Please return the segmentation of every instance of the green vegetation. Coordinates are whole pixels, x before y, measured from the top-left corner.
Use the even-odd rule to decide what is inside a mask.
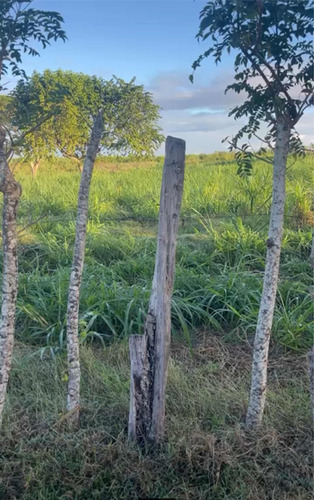
[[[0,444],[0,499],[24,498],[22,500],[66,500],[164,498],[195,500],[270,500],[308,500],[312,499],[310,410],[308,400],[307,375],[303,356],[271,356],[269,386],[264,425],[256,440],[242,430],[247,401],[251,366],[251,351],[248,347],[222,344],[217,338],[205,334],[191,354],[189,349],[175,342],[170,367],[167,395],[167,444],[157,452],[147,455],[127,443],[127,431],[129,380],[128,348],[125,341],[102,350],[83,347],[81,351],[82,367],[82,392],[81,425],[79,432],[69,432],[62,417],[65,407],[67,361],[63,358],[39,360],[26,346],[17,346],[11,374],[6,410],[11,422],[4,420]]]
[[[193,328],[208,327],[234,340],[239,336],[249,338],[254,332],[261,292],[271,187],[271,168],[256,162],[253,175],[250,179],[236,177],[236,165],[228,153],[199,158],[195,156],[188,157],[181,225],[178,241],[176,278],[173,299],[173,329],[179,335],[183,334],[192,342]],[[133,162],[116,163],[99,159],[92,181],[86,259],[81,298],[81,340],[99,339],[107,342],[141,330],[151,285],[155,253],[159,195],[162,167],[162,157],[154,161],[137,164]],[[17,333],[18,339],[32,344],[58,346],[63,342],[66,297],[75,231],[76,204],[79,175],[74,162],[56,159],[54,163],[44,166],[35,181],[25,169],[15,171],[24,189],[20,207],[20,280]],[[281,275],[274,326],[274,340],[287,347],[298,349],[309,346],[311,341],[311,301],[309,297],[311,274],[307,259],[310,250],[311,192],[311,157],[298,161],[288,172],[286,211],[286,227],[283,244]],[[23,230],[32,220],[37,222]]]
[[[152,102],[152,95],[144,90],[143,86],[135,84],[135,78],[128,82],[116,77],[108,81],[100,78],[70,71],[54,71],[46,70],[41,74],[34,72],[31,78],[26,81],[21,79],[9,96],[2,96],[0,107],[4,110],[7,126],[13,132],[19,131],[24,139],[16,141],[24,162],[33,164],[33,174],[35,175],[40,162],[44,159],[49,161],[57,152],[68,158],[76,159],[79,169],[86,154],[93,118],[101,107],[103,111],[104,127],[101,142],[102,150],[111,153],[128,154],[132,153],[150,157],[162,142],[162,136],[156,123],[159,117],[159,107]],[[129,116],[124,112],[129,109]]]
[[[246,180],[236,175],[237,167],[230,153],[219,153],[212,155],[188,156],[181,226],[178,240],[176,278],[173,299],[173,345],[167,394],[167,444],[160,450],[147,456],[127,443],[129,376],[127,336],[141,330],[150,292],[155,253],[159,194],[163,158],[140,163],[126,159],[100,158],[96,164],[92,183],[86,259],[81,298],[82,384],[81,428],[77,433],[68,432],[64,418],[66,387],[66,359],[64,349],[66,298],[74,242],[77,193],[80,178],[75,162],[58,158],[42,166],[35,180],[24,166],[16,166],[16,175],[23,188],[19,212],[20,231],[19,258],[20,273],[17,324],[17,341],[0,444],[0,497],[6,499],[82,499],[163,498],[251,500],[287,499],[310,499],[312,492],[310,463],[310,410],[304,352],[312,342],[313,308],[309,295],[312,279],[308,261],[311,239],[311,156],[296,162],[288,171],[285,229],[278,294],[271,347],[269,386],[264,425],[256,440],[242,429],[249,390],[253,339],[261,292],[271,187],[271,168],[262,163],[255,162],[252,177]]]

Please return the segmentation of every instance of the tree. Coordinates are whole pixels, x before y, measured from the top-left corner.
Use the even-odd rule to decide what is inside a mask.
[[[79,316],[79,297],[84,261],[85,244],[88,216],[88,204],[90,187],[95,160],[98,150],[126,152],[132,152],[136,154],[149,154],[158,147],[162,139],[156,122],[159,116],[159,107],[153,104],[151,94],[144,91],[142,86],[135,85],[134,79],[127,83],[120,79],[114,78],[107,82],[100,79],[95,81],[95,90],[98,97],[93,100],[89,110],[90,115],[89,120],[92,130],[84,161],[79,191],[74,252],[68,293],[67,316],[68,375],[68,395],[67,399],[68,421],[72,428],[77,427],[79,421],[80,385],[79,334],[78,330]],[[77,145],[84,151],[85,143]],[[88,109],[86,108],[83,113],[86,119]]]
[[[8,163],[11,153],[7,128],[2,118],[0,124],[0,190],[3,194],[4,200],[2,218],[3,270],[2,285],[2,301],[0,327],[0,425],[2,419],[7,387],[11,366],[15,326],[15,315],[18,279],[17,254],[17,232],[16,223],[18,202],[22,192],[20,184],[16,181]],[[26,76],[20,65],[22,61],[22,53],[27,52],[31,55],[38,55],[37,51],[29,44],[34,41],[39,42],[44,49],[49,43],[51,39],[57,40],[66,38],[65,33],[62,28],[63,20],[59,13],[31,9],[29,0],[3,0],[0,4],[0,82],[10,69],[14,76],[19,75]],[[0,90],[5,89],[1,83]]]
[[[0,95],[0,114],[1,120],[0,118],[2,128],[5,133],[4,142],[4,148],[7,152],[10,150],[13,136],[14,136],[14,128],[12,124],[13,114],[13,101],[12,97],[2,94],[4,95]]]
[[[245,136],[259,138],[260,128],[263,122],[269,126],[269,132],[262,141],[273,151],[273,158],[260,157],[273,164],[273,181],[272,202],[268,237],[263,289],[255,337],[250,398],[246,420],[247,428],[254,428],[261,424],[266,394],[268,353],[277,286],[284,217],[286,163],[289,150],[302,151],[300,141],[295,133],[295,127],[306,109],[313,104],[313,52],[311,36],[313,35],[313,0],[210,0],[201,12],[198,38],[209,43],[209,47],[192,65],[194,70],[209,56],[218,64],[225,52],[234,56],[234,81],[225,89],[245,94],[245,102],[231,110],[230,114],[236,118],[247,117],[247,122],[230,142],[230,148],[238,151],[239,175],[250,173],[253,153],[247,144],[240,145],[239,141]],[[193,74],[189,77],[193,82]]]
[[[153,104],[151,94],[144,91],[143,87],[135,84],[135,78],[128,82],[115,77],[108,81],[92,76],[60,70],[54,72],[47,70],[41,75],[35,72],[28,81],[20,81],[12,94],[13,104],[13,117],[10,125],[23,133],[23,141],[19,143],[24,157],[38,165],[39,159],[52,157],[56,153],[83,161],[83,170],[80,184],[74,253],[68,294],[67,325],[68,356],[69,372],[67,408],[69,412],[69,422],[74,425],[78,424],[80,381],[78,323],[80,286],[83,269],[88,209],[88,198],[95,158],[98,151],[124,154],[151,155],[163,140],[156,123],[159,117],[158,106]],[[40,128],[35,125],[40,121],[42,122]]]
[[[23,142],[23,155],[26,161],[33,162],[35,166],[40,160],[49,158],[57,153],[69,158],[74,158],[80,167],[86,154],[90,134],[91,118],[103,104],[107,118],[105,122],[105,132],[102,138],[102,148],[104,152],[126,154],[133,152],[140,154],[151,154],[160,141],[159,130],[151,125],[158,117],[155,106],[151,106],[151,100],[149,94],[143,92],[143,87],[134,84],[134,79],[129,82],[125,82],[121,79],[114,77],[109,81],[93,76],[61,70],[55,71],[46,70],[42,75],[35,72],[28,82],[23,81],[19,82],[12,94],[14,105],[14,117],[11,123],[22,132],[27,131],[30,125],[36,124],[44,116],[48,117],[42,125],[26,135]],[[110,115],[111,98],[113,93],[119,93],[119,99],[115,101],[114,107],[116,116]],[[107,103],[102,103],[102,95],[107,95]]]
[[[73,259],[68,293],[67,314],[67,341],[68,363],[68,380],[67,409],[69,413],[69,423],[71,427],[77,427],[79,419],[80,387],[80,366],[78,325],[79,321],[79,300],[81,280],[83,271],[88,212],[89,192],[94,164],[99,147],[103,131],[104,121],[103,110],[100,110],[97,116],[94,118],[90,141],[87,150],[82,173],[78,198],[78,206],[76,226],[76,232]]]
[[[0,4],[0,79],[10,71],[12,75],[26,77],[25,71],[21,67],[23,52],[33,56],[40,54],[33,44],[34,41],[38,43],[44,48],[49,45],[51,40],[57,41],[59,39],[66,40],[66,35],[62,28],[63,20],[62,16],[57,12],[38,10],[29,7],[33,0],[2,0]],[[0,90],[3,90],[3,85],[1,85]]]
[[[79,166],[85,155],[90,133],[90,117],[93,110],[100,106],[100,96],[98,88],[100,83],[96,78],[85,74],[59,70],[55,71],[46,70],[41,74],[34,72],[31,78],[27,81],[20,81],[12,93],[14,106],[14,113],[12,124],[22,132],[26,131],[44,117],[48,118],[41,125],[25,136],[22,145],[22,153],[25,161],[33,164],[36,170],[32,173],[36,174],[39,163],[42,159],[49,159],[57,153],[67,157],[76,159]]]

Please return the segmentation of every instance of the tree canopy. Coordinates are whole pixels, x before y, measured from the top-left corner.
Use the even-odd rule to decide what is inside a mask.
[[[105,125],[101,145],[104,152],[125,154],[129,153],[142,154],[151,154],[159,145],[162,139],[157,124],[159,108],[153,103],[151,94],[144,91],[143,87],[135,84],[135,78],[128,82],[115,77],[108,81],[93,76],[61,70],[55,71],[46,70],[43,74],[34,73],[28,81],[20,81],[12,94],[14,102],[14,117],[11,124],[22,131],[33,130],[24,137],[24,154],[27,159],[37,159],[47,157],[56,153],[81,160],[85,155],[93,117],[99,110],[103,108]],[[40,128],[35,126],[42,120]]]
[[[0,3],[0,79],[9,72],[9,68],[14,76],[20,76],[27,77],[24,71],[21,67],[23,53],[29,54],[33,56],[40,54],[35,47],[37,42],[44,48],[50,44],[50,39],[55,41],[59,39],[66,40],[66,35],[62,28],[63,20],[62,16],[58,12],[50,11],[46,11],[30,8],[31,0],[2,0]]]
[[[234,55],[234,81],[227,86],[226,91],[232,90],[238,93],[246,93],[245,103],[233,108],[229,114],[236,118],[247,117],[247,122],[231,141],[231,147],[238,147],[238,141],[246,135],[250,138],[257,135],[262,121],[269,123],[269,133],[263,140],[266,145],[271,147],[275,134],[275,123],[280,115],[289,119],[292,130],[307,107],[313,104],[313,68],[314,62],[312,40],[313,30],[313,0],[210,0],[200,13],[200,26],[197,38],[209,44],[208,49],[192,64],[194,72],[207,57],[212,57],[216,63],[220,63],[223,53]],[[242,147],[240,172],[250,169],[250,154]],[[294,137],[294,146],[299,147],[298,139]],[[193,74],[189,77],[193,82]]]

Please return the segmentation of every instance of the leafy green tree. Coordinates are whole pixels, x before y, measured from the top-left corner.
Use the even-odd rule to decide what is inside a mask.
[[[88,202],[90,186],[95,159],[99,152],[144,155],[151,155],[160,144],[163,138],[157,123],[159,116],[159,107],[154,104],[150,93],[144,91],[143,86],[135,84],[135,78],[128,82],[116,77],[108,81],[79,73],[46,70],[42,75],[36,73],[27,81],[20,81],[12,94],[13,106],[12,128],[18,129],[23,138],[19,143],[23,157],[32,163],[32,168],[34,175],[40,160],[58,154],[78,159],[79,165],[83,159],[83,166],[78,199],[78,208],[73,261],[68,294],[67,325],[68,358],[69,370],[67,407],[69,412],[69,424],[77,427],[79,415],[80,381],[80,369],[78,337],[79,294],[83,269],[88,211]]]
[[[192,65],[194,71],[208,57],[218,64],[226,52],[234,57],[234,81],[227,86],[226,91],[232,90],[244,96],[244,103],[231,110],[230,115],[236,119],[246,118],[246,123],[230,141],[230,147],[238,151],[237,157],[240,175],[250,173],[253,153],[248,144],[239,143],[244,138],[260,138],[260,128],[263,123],[268,124],[268,133],[262,140],[274,157],[260,156],[273,164],[273,190],[263,289],[254,345],[251,391],[246,423],[249,428],[253,428],[261,424],[265,401],[267,381],[268,350],[274,310],[277,286],[284,217],[286,165],[289,151],[294,150],[302,154],[302,147],[295,131],[295,127],[307,108],[313,104],[313,66],[314,62],[312,40],[313,30],[313,0],[210,0],[201,12],[198,38],[208,44],[208,48]],[[193,82],[193,74],[189,77]]]
[[[157,106],[153,104],[151,94],[145,92],[142,86],[135,84],[135,78],[128,82],[115,77],[108,81],[93,76],[61,70],[55,71],[46,70],[42,75],[34,73],[28,82],[23,81],[19,82],[13,93],[15,106],[13,125],[23,132],[28,130],[30,126],[35,127],[32,133],[26,135],[23,142],[23,152],[25,160],[37,164],[41,159],[48,158],[57,153],[70,158],[75,158],[80,166],[86,154],[92,120],[98,109],[102,108],[104,112],[104,130],[101,141],[102,151],[108,153],[150,155],[159,145],[162,138],[156,123],[159,116]],[[48,117],[38,129],[35,126],[43,117]]]
[[[11,150],[8,146],[10,139],[6,120],[8,116],[1,112],[0,119],[0,190],[4,196],[2,219],[3,268],[2,279],[2,300],[0,330],[0,425],[2,418],[8,381],[11,367],[15,327],[15,315],[18,280],[17,251],[17,229],[16,224],[18,203],[22,192],[20,184],[16,180],[10,168],[8,160],[11,154]],[[50,40],[65,39],[65,33],[62,28],[63,20],[59,13],[30,9],[31,0],[1,0],[0,5],[0,90],[4,90],[3,78],[10,71],[15,76],[26,76],[21,66],[23,52],[32,55],[39,55],[32,45],[34,41],[41,44],[44,49],[49,44]],[[2,103],[6,104],[5,100],[1,97]]]
[[[10,72],[15,76],[21,76],[26,78],[25,72],[21,66],[22,62],[22,54],[28,54],[34,56],[39,54],[38,50],[34,47],[34,42],[39,43],[44,48],[50,44],[51,40],[57,41],[59,39],[66,40],[66,35],[62,28],[63,18],[58,12],[46,11],[30,8],[31,0],[2,0],[0,4],[0,80]],[[4,87],[0,87],[0,91]]]
[[[7,95],[2,94],[0,97],[0,119],[1,125],[6,132],[6,138],[4,146],[7,153],[11,149],[12,141],[15,132],[14,128],[12,124],[14,112],[13,105],[13,98]]]
[[[21,133],[27,132],[31,126],[33,131],[24,137],[22,145],[22,153],[25,161],[38,166],[40,160],[50,158],[56,153],[79,160],[84,156],[90,131],[90,119],[93,112],[100,104],[99,92],[97,93],[97,79],[81,73],[66,72],[59,70],[55,72],[47,70],[42,75],[35,72],[28,81],[20,81],[12,93],[14,100],[14,115],[12,124],[19,129]],[[40,127],[35,127],[39,121],[44,120]]]

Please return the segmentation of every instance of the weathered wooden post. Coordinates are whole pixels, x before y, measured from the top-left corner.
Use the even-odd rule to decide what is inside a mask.
[[[314,425],[314,344],[310,350],[309,349],[308,356],[308,368],[309,378],[310,396],[311,406],[312,418],[312,422]]]
[[[310,261],[311,268],[314,270],[314,230],[312,233],[312,242],[311,246]]]
[[[131,380],[130,409],[129,420],[129,438],[141,443],[148,441],[155,443],[160,442],[164,435],[165,403],[165,395],[170,347],[171,327],[171,297],[173,288],[175,265],[175,251],[183,189],[185,160],[185,141],[168,136],[166,142],[166,150],[160,200],[159,223],[156,259],[152,288],[147,317],[145,324],[144,335],[130,336]]]

